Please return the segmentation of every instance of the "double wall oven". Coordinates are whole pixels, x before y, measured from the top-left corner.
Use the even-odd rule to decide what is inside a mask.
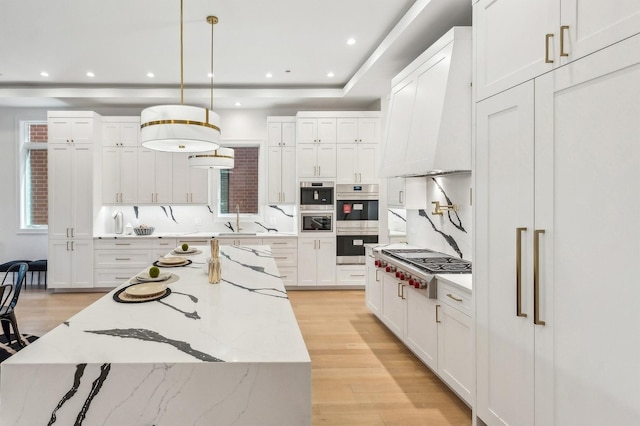
[[[337,246],[337,264],[365,264],[365,251],[364,244],[371,243],[377,243],[379,230],[378,224],[379,208],[379,186],[375,184],[337,184],[336,189],[336,224]]]

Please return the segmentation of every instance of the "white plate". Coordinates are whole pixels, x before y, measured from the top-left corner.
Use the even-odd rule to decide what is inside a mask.
[[[170,257],[166,256],[168,257],[162,257],[158,259],[158,263],[166,265],[173,265],[182,264],[188,261],[185,258],[181,257]]]
[[[166,290],[166,284],[158,283],[143,283],[132,285],[126,288],[124,292],[131,296],[138,297],[148,297],[162,293]]]
[[[174,249],[175,254],[176,253],[186,254],[195,253],[197,250],[197,248],[190,247],[185,251],[183,251],[181,247],[178,247]]]
[[[164,281],[169,279],[171,275],[170,273],[160,273],[159,276],[154,278],[150,277],[150,276],[148,272],[144,272],[134,277],[136,280],[140,282],[157,282]]]

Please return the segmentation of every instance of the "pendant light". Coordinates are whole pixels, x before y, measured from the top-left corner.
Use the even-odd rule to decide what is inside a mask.
[[[190,166],[195,168],[216,169],[232,169],[234,166],[234,150],[230,148],[220,147],[211,154],[197,154],[189,156],[189,162]],[[211,48],[210,99],[210,109],[213,110],[213,84],[214,72],[213,49],[213,31],[214,25],[218,23],[218,18],[214,16],[208,16],[207,21],[211,26]]]
[[[154,106],[144,109],[141,113],[141,134],[142,146],[153,150],[169,152],[203,152],[217,149],[220,145],[220,119],[218,115],[206,108],[184,105],[183,17],[183,0],[180,0],[180,7],[180,105],[166,105]]]

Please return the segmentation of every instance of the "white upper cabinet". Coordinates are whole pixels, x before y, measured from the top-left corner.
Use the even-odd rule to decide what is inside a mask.
[[[294,146],[295,144],[296,126],[295,117],[268,117],[267,128],[267,140],[268,146]],[[281,119],[282,120],[289,119],[289,121],[271,121]]]
[[[542,0],[533,2],[505,0],[481,0],[474,5],[474,23],[477,58],[476,91],[478,101],[483,99],[617,42],[640,32],[640,0],[623,0],[616,3],[588,1],[568,0]]]
[[[103,204],[135,204],[138,200],[137,196],[138,184],[137,168],[138,164],[137,157],[138,150],[136,147],[124,146],[105,146],[102,151],[102,196]]]
[[[140,121],[139,117],[103,117],[103,146],[116,146],[137,147],[140,143]]]
[[[188,159],[190,153],[173,153],[172,176],[172,180],[173,204],[208,204],[208,175],[209,169],[194,168],[190,166]]]
[[[385,139],[384,159],[381,163],[380,177],[419,175],[435,171],[471,170],[471,29],[467,27],[454,27],[393,79]]]
[[[296,117],[267,117],[267,203],[272,204],[292,204],[296,202],[296,150],[295,146],[296,132]]]
[[[172,182],[173,170],[173,162],[172,153],[150,150],[139,146],[138,151],[138,202],[141,204],[171,204],[173,201],[173,186]]]
[[[297,130],[296,137],[298,143],[308,144],[313,143],[324,143],[329,144],[331,143],[336,144],[336,118],[305,118],[297,118]]]
[[[337,183],[375,183],[376,179],[378,146],[374,144],[355,144],[337,144]]]
[[[341,144],[352,143],[379,143],[380,139],[380,119],[376,117],[367,117],[363,118],[337,118],[337,143]]]

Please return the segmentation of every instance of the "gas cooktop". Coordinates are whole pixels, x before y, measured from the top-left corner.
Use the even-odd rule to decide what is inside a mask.
[[[411,265],[429,274],[439,274],[450,273],[455,274],[472,273],[471,262],[441,253],[425,249],[383,249],[381,253]]]

